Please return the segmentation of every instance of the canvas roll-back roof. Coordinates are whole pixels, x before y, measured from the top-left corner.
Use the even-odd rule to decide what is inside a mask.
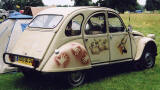
[[[80,9],[85,9],[94,10],[92,11],[97,10],[106,10],[111,11],[117,13],[118,13],[118,12],[114,10],[109,8],[101,7],[91,6],[85,7],[81,6],[83,7],[55,7],[44,10],[39,13],[38,14],[38,15],[43,14],[53,14],[64,15],[64,16],[69,14],[75,11],[82,10]]]

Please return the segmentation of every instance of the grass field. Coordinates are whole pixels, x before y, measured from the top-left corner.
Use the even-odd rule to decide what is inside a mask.
[[[131,20],[130,24],[132,25],[134,29],[143,33],[146,35],[150,33],[156,34],[156,41],[158,48],[158,55],[156,58],[156,63],[154,67],[154,68],[146,70],[140,71],[134,71],[131,65],[129,64],[120,64],[109,66],[110,67],[99,68],[90,72],[89,73],[87,81],[85,84],[79,87],[75,88],[70,88],[68,89],[79,90],[160,90],[160,50],[159,52],[160,46],[160,15],[158,14],[130,14]],[[55,90],[62,89],[66,88],[64,87],[59,84],[56,84],[60,81],[58,79],[56,80],[52,80],[39,78],[37,81],[34,81],[28,80],[24,78],[22,73],[12,73],[8,74],[4,74],[0,75],[0,90]],[[129,24],[128,20],[129,14],[123,14],[121,15],[127,27],[128,23]]]

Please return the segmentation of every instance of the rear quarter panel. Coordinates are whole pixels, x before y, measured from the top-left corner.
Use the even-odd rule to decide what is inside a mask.
[[[80,70],[87,69],[91,68],[90,62],[90,58],[87,51],[84,46],[83,41],[82,39],[77,39],[79,40],[75,40],[67,43],[61,46],[60,48],[56,49],[56,50],[50,58],[42,70],[44,72],[54,72],[71,71]]]

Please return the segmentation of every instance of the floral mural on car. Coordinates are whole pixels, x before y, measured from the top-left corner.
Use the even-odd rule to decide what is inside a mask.
[[[124,39],[123,37],[120,43],[118,46],[118,48],[120,52],[122,55],[127,53],[126,44],[127,40],[127,36],[124,36]]]
[[[55,57],[55,62],[56,60],[57,65],[62,67],[65,68],[68,66],[70,59],[69,55],[66,53],[62,53],[60,54]]]
[[[98,54],[103,51],[106,50],[108,50],[108,40],[106,39],[94,39],[93,43],[92,41],[89,47],[92,54]]]
[[[87,52],[88,51],[84,50],[86,49],[81,46],[77,44],[72,44],[72,47],[74,48],[71,49],[72,53],[76,58],[78,60],[82,63],[80,64],[84,64],[84,65],[88,64],[90,60]]]
[[[63,51],[63,50],[62,48],[60,53],[56,55],[54,59],[58,67],[66,68],[70,63],[73,58],[76,58],[74,59],[82,65],[88,65],[90,61],[90,59],[86,50],[81,44],[77,43],[70,43],[65,46],[66,47],[70,47],[70,48],[67,52]]]

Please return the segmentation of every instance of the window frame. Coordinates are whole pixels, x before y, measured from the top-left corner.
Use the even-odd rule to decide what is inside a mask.
[[[64,32],[65,36],[70,37],[76,36],[80,36],[82,33],[82,26],[85,18],[83,14],[81,13],[80,13],[76,15],[71,18],[67,23],[65,27],[65,28]],[[74,19],[75,17],[79,16],[80,14],[83,18],[80,26],[80,34],[76,35],[66,35],[66,29],[70,21]]]
[[[127,29],[122,19],[119,14],[116,13],[111,11],[107,11],[107,18],[108,30],[109,33],[112,33],[112,32],[110,32],[109,27],[109,19],[108,14],[111,13],[109,14],[114,14],[116,17],[117,15],[117,17],[120,21],[123,27],[124,27],[124,31],[122,32],[113,32],[115,33],[120,33],[127,32]]]
[[[62,20],[63,20],[64,16],[59,14],[42,14],[38,15],[35,17],[34,18],[28,25],[29,28],[35,28],[48,29],[53,29],[57,27]],[[51,15],[62,16],[61,20],[60,20],[58,24],[57,22],[57,25],[53,28],[49,28],[37,27],[30,27],[30,24],[34,21],[36,17],[40,16],[44,16],[42,15]]]
[[[86,21],[84,25],[84,34],[87,35],[103,35],[108,33],[108,27],[107,29],[108,25],[107,23],[106,19],[107,21],[107,16],[106,12],[108,11],[105,10],[101,10],[103,11],[98,11],[94,12],[88,16]],[[93,34],[87,34],[86,31],[86,26],[89,19],[93,16],[97,14],[101,14],[99,13],[103,13],[105,17],[104,19],[105,27],[105,33]]]

